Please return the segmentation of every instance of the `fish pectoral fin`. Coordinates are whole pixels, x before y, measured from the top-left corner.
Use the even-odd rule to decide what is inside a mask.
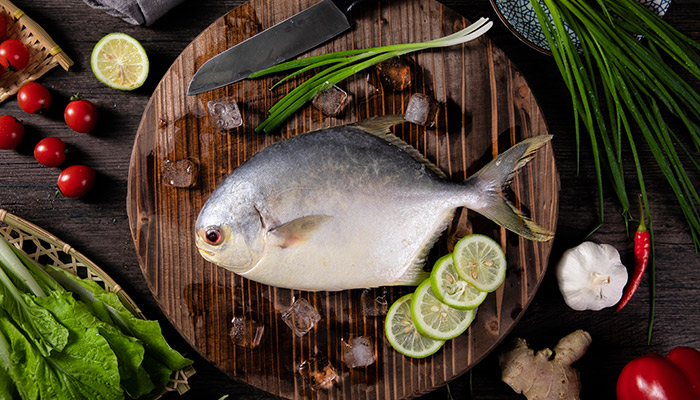
[[[304,242],[313,236],[322,226],[334,217],[326,215],[309,215],[292,220],[271,229],[269,233],[278,240],[278,246],[284,248],[289,247]]]

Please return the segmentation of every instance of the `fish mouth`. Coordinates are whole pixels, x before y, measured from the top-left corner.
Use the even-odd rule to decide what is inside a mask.
[[[211,252],[203,249],[201,248],[198,249],[203,258],[210,259],[214,257],[214,253]]]
[[[198,248],[200,255],[207,261],[216,264],[215,259],[215,254],[212,252],[205,250],[201,248]]]
[[[196,244],[198,250],[201,256],[207,260],[208,261],[213,261],[214,258],[216,254],[203,248],[205,246],[201,246],[203,240],[199,237],[197,237]]]

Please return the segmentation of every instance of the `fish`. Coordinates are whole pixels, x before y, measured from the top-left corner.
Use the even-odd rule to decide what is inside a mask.
[[[545,241],[553,238],[553,233],[531,221],[502,196],[503,188],[509,184],[515,172],[531,159],[536,151],[550,141],[551,135],[534,136],[517,143],[463,182],[448,181],[446,174],[414,148],[390,132],[392,126],[405,122],[401,114],[369,118],[359,122],[300,134],[265,147],[231,172],[213,191],[201,208],[194,227],[196,246],[204,259],[250,280],[277,287],[310,291],[333,291],[394,285],[416,286],[430,275],[423,268],[430,250],[447,227],[458,208],[465,207],[530,240]]]

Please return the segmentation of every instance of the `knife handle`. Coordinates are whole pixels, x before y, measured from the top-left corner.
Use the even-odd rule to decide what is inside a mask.
[[[348,14],[355,6],[368,1],[369,0],[332,0],[333,3],[342,11],[346,14]]]

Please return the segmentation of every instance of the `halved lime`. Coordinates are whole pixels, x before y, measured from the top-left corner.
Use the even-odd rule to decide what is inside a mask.
[[[411,315],[416,327],[421,334],[432,339],[439,340],[448,340],[456,337],[462,334],[469,326],[474,318],[475,312],[473,309],[467,310],[460,310],[449,306],[441,302],[433,293],[431,287],[430,279],[427,279],[419,285],[414,293],[411,303]]]
[[[436,340],[425,337],[419,333],[411,317],[411,309],[410,305],[413,294],[408,294],[395,301],[389,309],[386,316],[385,323],[385,334],[389,342],[395,350],[404,355],[414,358],[423,358],[433,354],[439,350],[445,342],[441,340]]]
[[[149,68],[149,60],[143,47],[135,38],[123,33],[110,33],[102,38],[94,47],[91,56],[91,63],[92,71],[99,81],[110,87],[121,90],[132,90],[142,86],[148,76]]]
[[[481,291],[460,277],[453,263],[453,256],[451,253],[438,259],[433,268],[431,274],[431,287],[434,295],[442,302],[454,308],[463,310],[475,308],[481,304],[487,296],[487,292]]]
[[[460,239],[455,246],[453,254],[453,259],[456,270],[460,277],[481,291],[490,292],[494,291],[501,285],[505,278],[506,268],[507,267],[505,255],[499,244],[488,236],[477,234],[473,234]]]

